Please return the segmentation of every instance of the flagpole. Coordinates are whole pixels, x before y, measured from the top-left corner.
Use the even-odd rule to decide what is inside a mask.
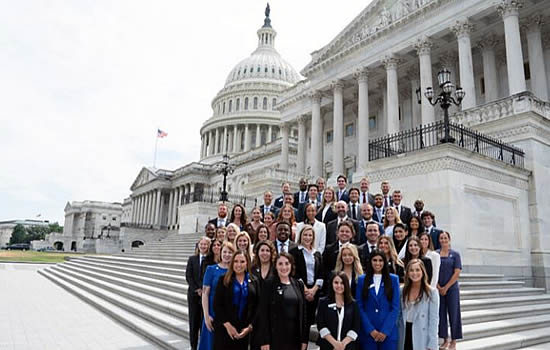
[[[156,168],[157,149],[158,143],[158,130],[159,130],[157,127],[157,131],[155,139],[155,144],[154,159],[153,168]]]

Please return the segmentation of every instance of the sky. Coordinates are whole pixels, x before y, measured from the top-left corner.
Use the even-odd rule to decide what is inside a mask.
[[[211,102],[234,66],[253,52],[257,45],[256,31],[263,25],[265,2],[256,0],[227,1],[141,0],[0,0],[0,220],[27,219],[38,218],[63,223],[65,206],[68,201],[96,200],[121,203],[130,193],[130,187],[142,167],[153,164],[157,127],[167,132],[169,136],[158,140],[157,168],[174,169],[199,159],[200,127],[212,114]],[[348,1],[275,0],[270,2],[272,25],[277,32],[275,44],[279,53],[299,71],[310,61],[310,53],[327,44],[369,4],[370,0]]]

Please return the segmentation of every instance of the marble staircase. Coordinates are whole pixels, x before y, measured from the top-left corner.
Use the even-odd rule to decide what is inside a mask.
[[[163,349],[185,349],[188,345],[187,285],[185,281],[186,260],[193,252],[198,235],[173,235],[159,242],[152,242],[126,253],[112,256],[85,256],[72,259],[38,272],[112,317]],[[458,346],[462,350],[500,349],[550,349],[550,296],[541,289],[524,287],[522,282],[506,280],[503,275],[473,274],[463,273],[460,278],[462,315],[464,338]]]

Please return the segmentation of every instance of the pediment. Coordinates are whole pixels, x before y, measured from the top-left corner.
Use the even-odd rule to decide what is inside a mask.
[[[134,181],[130,189],[132,190],[132,191],[141,186],[150,182],[157,178],[157,174],[151,169],[146,167],[143,167]]]
[[[312,61],[303,69],[302,74],[321,62],[333,56],[339,52],[358,43],[363,40],[378,33],[385,28],[432,2],[438,0],[373,0],[354,20],[327,45],[321,49],[316,51],[312,55]]]

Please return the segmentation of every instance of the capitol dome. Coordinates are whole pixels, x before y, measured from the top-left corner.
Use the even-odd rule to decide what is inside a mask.
[[[251,55],[240,62],[232,69],[227,78],[224,86],[215,97],[212,102],[213,115],[204,123],[201,129],[202,146],[201,151],[201,161],[212,163],[219,161],[224,154],[237,155],[273,142],[279,138],[280,113],[276,108],[278,100],[284,91],[303,79],[289,63],[281,57],[275,48],[274,44],[277,33],[271,26],[270,9],[267,4],[263,26],[257,31],[258,45],[256,49]]]

